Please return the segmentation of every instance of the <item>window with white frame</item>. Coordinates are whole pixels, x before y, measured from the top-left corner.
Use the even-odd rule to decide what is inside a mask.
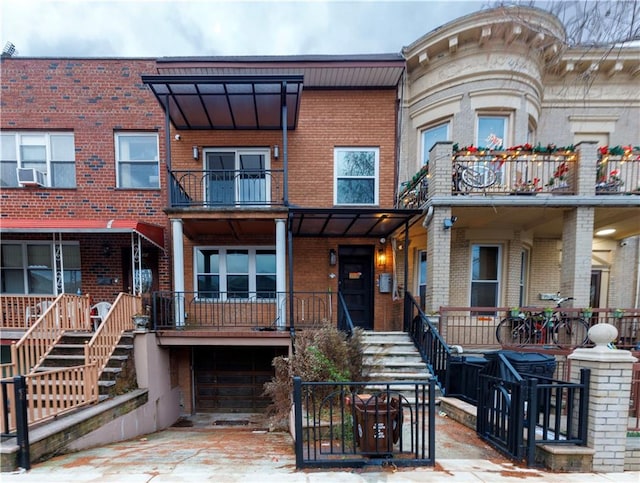
[[[378,181],[379,171],[379,148],[352,147],[354,148],[341,147],[334,150],[334,203],[338,205],[378,205],[379,185]]]
[[[499,276],[501,268],[501,247],[497,245],[488,245],[472,244],[471,277],[471,292],[470,303],[472,307],[498,307],[500,289]]]
[[[0,245],[1,294],[57,294],[53,244],[46,242],[7,242]],[[62,251],[64,293],[76,293],[81,286],[81,275],[80,252],[78,244],[62,244]]]
[[[527,305],[528,278],[529,268],[529,250],[524,248],[521,252],[521,265],[519,287],[519,306],[522,307]]]
[[[195,249],[196,285],[199,299],[274,299],[276,294],[276,262],[274,249],[259,247],[199,247]]]
[[[476,146],[485,147],[491,149],[496,149],[500,147],[507,147],[508,141],[508,116],[502,115],[478,115]]]
[[[117,184],[118,188],[159,188],[159,158],[158,135],[154,133],[144,133],[122,132],[115,134],[115,141]]]
[[[425,305],[426,296],[427,278],[427,254],[426,250],[420,250],[417,257],[418,267],[418,291],[420,299],[420,306],[424,311]]]
[[[425,165],[429,162],[429,152],[437,141],[449,141],[449,122],[445,122],[428,128],[422,131],[421,138],[422,136],[422,164]]]
[[[206,196],[208,204],[234,205],[239,204],[262,204],[270,202],[271,194],[269,163],[269,149],[245,148],[243,149],[219,149],[205,150],[206,190]]]
[[[0,136],[0,187],[17,187],[23,184],[38,184],[48,187],[71,188],[76,187],[75,145],[73,132],[2,132]]]

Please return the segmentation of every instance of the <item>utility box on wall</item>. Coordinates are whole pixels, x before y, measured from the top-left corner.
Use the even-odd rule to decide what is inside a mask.
[[[379,292],[382,293],[390,293],[391,291],[391,274],[389,273],[381,273],[379,276]]]

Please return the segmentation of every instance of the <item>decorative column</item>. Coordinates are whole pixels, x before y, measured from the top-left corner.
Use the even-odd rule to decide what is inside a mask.
[[[587,446],[595,451],[593,459],[593,472],[623,473],[624,465],[633,363],[638,360],[628,351],[608,348],[608,343],[616,339],[618,334],[617,330],[613,325],[602,323],[593,326],[589,331],[589,337],[596,345],[592,348],[578,348],[568,358],[571,364],[571,382],[579,382],[581,368],[589,368],[591,372],[589,391],[588,423]]]
[[[174,304],[174,311],[176,328],[181,328],[185,326],[184,293],[185,289],[184,274],[184,257],[183,234],[183,223],[181,219],[171,219],[173,255]]]
[[[286,219],[276,219],[276,276],[277,320],[276,325],[279,330],[284,330],[287,324],[286,317]]]

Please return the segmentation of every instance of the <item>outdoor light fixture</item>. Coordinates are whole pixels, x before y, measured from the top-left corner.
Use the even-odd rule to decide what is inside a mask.
[[[273,146],[273,153],[274,159],[278,159],[279,157],[279,147],[277,144]]]
[[[192,149],[193,150],[192,155],[193,155],[193,159],[197,160],[198,158],[199,160],[199,151],[198,146],[196,146],[194,145]]]
[[[337,262],[337,254],[335,249],[330,249],[329,252],[329,265],[331,266],[335,266]]]
[[[449,218],[445,218],[443,221],[445,231],[446,230],[452,228],[453,224],[457,221],[457,217],[456,216],[452,216]]]
[[[385,251],[383,247],[380,247],[378,250],[377,259],[377,263],[379,268],[384,268],[386,265],[386,255]]]
[[[605,236],[613,234],[616,230],[612,228],[608,228],[610,229],[603,229],[596,232],[596,236]]]

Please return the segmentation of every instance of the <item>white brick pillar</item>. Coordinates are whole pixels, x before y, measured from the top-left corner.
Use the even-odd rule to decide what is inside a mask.
[[[576,194],[582,196],[594,196],[595,192],[597,164],[598,159],[597,150],[597,143],[589,141],[578,143],[577,148],[578,155],[577,160]]]
[[[573,307],[589,307],[589,301],[591,277],[592,247],[594,219],[594,207],[581,207],[571,209],[564,214],[562,244],[562,261],[560,286],[561,296],[574,296]]]
[[[613,325],[603,323],[594,325],[589,331],[589,337],[597,345],[593,348],[578,348],[568,357],[571,364],[571,382],[580,382],[580,369],[585,368],[590,369],[587,446],[595,451],[593,459],[593,472],[623,472],[624,465],[633,363],[637,361],[629,351],[608,348],[607,344],[617,337],[617,330]]]
[[[431,221],[427,227],[428,240],[427,245],[427,281],[425,303],[425,309],[426,313],[437,312],[441,306],[445,306],[449,304],[450,275],[451,255],[451,238],[452,228],[444,229],[444,220],[451,217],[451,209],[448,207],[436,207]]]

